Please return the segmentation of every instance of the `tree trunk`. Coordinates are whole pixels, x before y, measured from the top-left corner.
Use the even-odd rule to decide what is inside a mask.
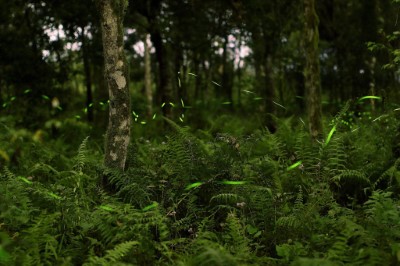
[[[230,108],[233,108],[232,89],[232,85],[233,87],[231,76],[232,78],[232,72],[231,65],[228,53],[228,48],[229,50],[228,44],[229,40],[228,38],[228,34],[226,34],[224,40],[223,50],[222,63],[223,70],[222,73],[222,87],[218,87],[218,85],[216,88],[220,94],[216,94],[220,97],[225,101],[230,102]]]
[[[193,77],[195,78],[195,82],[194,87],[195,87],[194,98],[195,99],[194,102],[195,102],[200,99],[201,99],[201,83],[200,68],[200,61],[199,61],[197,53],[194,56],[193,60],[194,68],[194,74],[198,76]]]
[[[104,163],[106,167],[124,170],[125,166],[130,138],[131,115],[130,114],[131,109],[128,82],[127,67],[124,53],[123,38],[123,17],[127,4],[126,0],[97,0],[100,13],[102,36],[106,85],[108,89],[110,102],[109,109],[109,121],[105,145],[105,156]]]
[[[254,91],[257,94],[261,96],[263,93],[265,85],[265,80],[263,76],[264,72],[263,71],[263,58],[265,58],[265,48],[264,41],[258,28],[259,27],[256,27],[251,31],[252,35],[252,45],[254,65],[255,70]]]
[[[158,96],[160,99],[162,104],[164,105],[162,110],[165,117],[171,118],[172,114],[172,107],[169,103],[173,101],[172,92],[172,81],[171,74],[172,70],[170,56],[171,51],[168,44],[163,42],[161,34],[158,29],[152,34],[152,41],[154,46],[156,50],[156,55],[158,60],[159,70],[159,84],[157,92]]]
[[[81,32],[82,52],[83,61],[84,65],[84,69],[86,88],[86,103],[87,119],[89,122],[93,122],[93,110],[92,105],[93,101],[92,90],[92,82],[90,66],[89,59],[88,51],[86,42],[86,38],[84,32],[84,28],[82,25],[81,30]]]
[[[147,113],[148,117],[151,117],[153,112],[153,96],[151,80],[151,64],[150,49],[149,45],[150,39],[149,34],[146,34],[146,37],[144,43],[144,51],[145,71],[145,78],[144,76],[145,82],[145,93],[147,101]]]
[[[304,72],[305,78],[305,85],[309,123],[309,128],[312,138],[316,139],[322,135],[322,119],[321,96],[320,68],[319,63],[319,55],[318,48],[319,42],[318,19],[315,9],[315,0],[304,0],[304,5],[305,11],[304,15],[305,23],[305,41],[304,41],[306,56],[306,64]]]

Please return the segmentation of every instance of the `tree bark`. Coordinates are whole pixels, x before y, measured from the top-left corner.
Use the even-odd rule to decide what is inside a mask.
[[[93,122],[94,117],[93,116],[93,109],[91,105],[93,103],[92,86],[92,82],[90,66],[89,59],[88,51],[86,41],[86,37],[84,33],[84,28],[82,25],[81,29],[81,33],[82,53],[83,61],[84,65],[84,69],[86,88],[86,101],[87,119],[89,122]]]
[[[147,101],[147,113],[148,117],[152,116],[153,111],[152,106],[153,108],[153,95],[151,81],[151,62],[149,42],[150,40],[149,34],[146,34],[146,37],[144,43],[144,51],[145,71],[145,77],[144,75],[145,83],[145,93]]]
[[[159,84],[157,93],[163,105],[163,115],[166,117],[171,118],[172,114],[172,107],[169,103],[173,101],[172,93],[173,95],[172,82],[172,73],[171,58],[170,53],[171,55],[171,50],[168,43],[163,43],[161,34],[157,28],[152,35],[152,41],[155,48],[159,67]]]
[[[225,34],[223,49],[222,64],[223,69],[222,74],[222,87],[216,87],[216,88],[220,94],[216,94],[221,97],[222,97],[224,101],[227,101],[231,103],[229,108],[233,108],[232,87],[233,87],[232,76],[232,70],[231,63],[229,58],[228,51],[229,47],[228,46],[229,38],[228,34]]]
[[[316,139],[322,135],[322,119],[321,96],[321,87],[320,74],[319,55],[318,48],[319,42],[318,19],[315,9],[315,0],[304,0],[304,16],[305,38],[304,42],[306,57],[306,65],[304,70],[305,80],[305,86],[307,101],[307,107],[309,123],[309,128],[312,138]]]
[[[174,73],[178,74],[176,75],[177,80],[176,81],[177,83],[175,87],[177,87],[178,101],[178,103],[181,99],[184,103],[188,103],[187,78],[187,66],[185,65],[184,58],[184,51],[181,44],[180,46],[179,44],[175,46],[175,66]]]
[[[109,120],[105,145],[105,154],[104,163],[106,167],[124,170],[125,166],[130,138],[131,114],[130,97],[128,83],[127,67],[124,53],[123,38],[123,17],[127,4],[127,0],[97,0],[100,13],[102,35],[105,75],[106,85],[108,89],[110,102],[109,109]]]
[[[268,43],[271,38],[268,34],[267,31],[262,29],[262,25],[257,25],[252,31],[252,38],[253,44],[252,48],[254,53],[255,83],[255,92],[264,98],[264,103],[262,109],[264,116],[264,123],[270,132],[274,133],[276,130],[276,126],[274,121],[270,115],[275,115],[276,111],[275,105],[273,102],[275,95],[275,89],[272,77],[272,60],[271,56],[272,48]]]

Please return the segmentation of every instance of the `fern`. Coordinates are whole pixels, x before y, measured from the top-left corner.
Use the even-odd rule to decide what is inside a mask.
[[[74,166],[72,168],[79,172],[82,172],[85,165],[86,157],[88,151],[87,149],[87,145],[89,137],[88,135],[82,142],[79,147],[77,157],[76,155],[75,161],[76,161]]]
[[[398,158],[393,165],[388,168],[387,170],[383,172],[379,178],[372,184],[372,190],[374,190],[384,181],[386,181],[389,188],[395,186],[399,187],[398,186],[400,183],[400,174],[399,170],[400,162],[400,158]]]
[[[325,148],[321,155],[322,157],[322,162],[324,162],[321,166],[324,171],[324,180],[328,180],[339,173],[347,168],[346,164],[348,156],[347,155],[344,146],[342,138],[333,138],[329,144]]]
[[[306,225],[303,223],[305,222],[307,213],[305,209],[305,206],[303,202],[303,194],[302,189],[303,188],[299,187],[299,191],[295,200],[293,208],[290,215],[288,216],[280,217],[276,222],[277,227],[282,227],[289,231],[293,230],[296,231],[301,231],[300,228]]]
[[[211,198],[210,203],[216,202],[218,204],[229,205],[231,206],[235,204],[243,201],[243,198],[242,198],[236,194],[232,193],[223,193],[214,196]]]
[[[105,265],[103,266],[110,265],[121,265],[119,266],[128,265],[132,265],[134,264],[124,263],[121,261],[135,246],[139,245],[139,242],[135,241],[126,241],[115,246],[112,250],[108,250],[106,251],[106,255],[102,257],[92,256],[88,258],[88,262],[84,263],[83,265],[89,266],[94,265]]]
[[[250,256],[249,241],[245,235],[244,225],[242,225],[240,220],[234,212],[228,214],[226,221],[226,230],[223,236],[225,244],[225,246],[232,254],[236,254],[238,258],[244,259],[248,259]]]
[[[204,152],[197,138],[190,133],[188,127],[184,128],[180,127],[170,120],[166,119],[167,122],[172,126],[175,131],[169,138],[166,146],[164,150],[164,157],[165,161],[161,168],[170,176],[174,176],[177,183],[178,182],[182,182],[186,183],[192,181],[190,180],[197,181],[196,179],[201,178],[198,174],[201,170],[203,165],[202,160]]]
[[[355,170],[341,170],[337,176],[332,177],[332,181],[337,185],[340,187],[342,181],[343,182],[354,181],[355,183],[360,184],[370,185],[370,180],[367,178],[363,172]]]

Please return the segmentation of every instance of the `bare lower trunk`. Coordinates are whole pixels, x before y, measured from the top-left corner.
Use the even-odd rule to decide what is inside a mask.
[[[147,101],[147,114],[150,118],[153,112],[152,108],[153,102],[153,97],[151,81],[151,63],[150,50],[149,46],[150,38],[148,34],[146,34],[146,37],[144,43],[144,51],[145,71],[145,93]]]
[[[152,36],[152,41],[155,48],[159,66],[159,84],[157,93],[159,94],[160,99],[163,106],[162,112],[165,117],[171,118],[172,114],[172,107],[169,102],[173,102],[172,74],[171,57],[171,50],[168,43],[163,43],[162,37],[160,32],[157,29]]]
[[[226,34],[224,39],[224,43],[223,50],[224,48],[223,56],[223,60],[222,65],[223,69],[222,74],[222,87],[217,87],[215,88],[219,91],[216,92],[221,92],[216,96],[222,97],[223,100],[232,103],[228,106],[233,109],[232,89],[233,85],[232,74],[232,69],[231,64],[228,53],[228,48],[229,50],[228,43],[228,35]]]
[[[306,66],[304,71],[305,79],[305,86],[307,101],[307,107],[309,122],[309,129],[313,139],[316,139],[322,135],[322,119],[320,73],[319,58],[318,45],[319,41],[318,22],[318,18],[315,9],[315,0],[304,0],[305,16],[305,42],[306,62]]]
[[[86,104],[87,118],[89,122],[93,122],[94,117],[93,116],[93,111],[92,104],[93,100],[92,89],[92,82],[90,66],[88,51],[86,41],[86,37],[84,33],[84,28],[82,25],[81,30],[82,30],[81,34],[82,52],[83,61],[84,65],[85,80],[86,86]]]
[[[106,85],[108,89],[110,102],[109,109],[109,122],[107,132],[105,147],[105,156],[104,163],[106,167],[116,168],[124,171],[130,137],[130,128],[131,124],[130,107],[130,98],[128,84],[127,69],[123,44],[123,17],[126,6],[125,0],[97,0],[100,12],[103,47],[105,75]]]

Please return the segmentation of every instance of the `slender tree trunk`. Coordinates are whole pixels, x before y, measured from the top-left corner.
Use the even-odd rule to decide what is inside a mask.
[[[152,35],[152,41],[156,50],[157,60],[158,58],[159,72],[159,84],[157,92],[158,96],[160,99],[162,104],[164,104],[163,109],[163,116],[170,118],[172,115],[172,109],[169,103],[173,101],[172,92],[173,92],[172,87],[171,68],[171,64],[170,55],[171,51],[168,44],[164,44],[159,30],[156,30]]]
[[[146,34],[146,37],[144,43],[144,51],[145,71],[145,78],[144,76],[145,82],[145,93],[147,101],[147,114],[150,118],[153,112],[153,97],[151,77],[151,65],[150,48],[149,46],[150,38],[149,34]]]
[[[244,63],[244,62],[241,57],[242,45],[242,33],[241,35],[240,33],[238,42],[239,48],[238,46],[239,52],[239,60],[237,66],[237,72],[236,70],[238,87],[237,96],[237,104],[240,109],[241,105],[241,99],[242,73],[242,69],[241,64]]]
[[[93,101],[92,88],[92,81],[90,65],[89,60],[88,49],[84,32],[84,28],[82,25],[81,30],[81,34],[82,50],[82,54],[84,66],[85,79],[86,87],[86,101],[87,119],[89,122],[93,122],[93,110],[92,105]]]
[[[319,42],[318,19],[315,9],[315,0],[304,0],[304,5],[305,11],[304,15],[305,23],[305,40],[306,64],[304,72],[305,78],[305,87],[307,100],[307,104],[309,123],[309,128],[312,138],[316,139],[322,135],[322,119],[321,96],[320,68],[319,61],[319,55],[318,48]]]
[[[182,100],[184,103],[188,103],[188,93],[187,88],[188,90],[187,81],[187,66],[185,65],[184,58],[184,52],[181,46],[179,45],[175,47],[175,67],[174,72],[177,73],[177,87],[178,101]]]
[[[237,93],[237,103],[238,107],[241,107],[241,91],[242,87],[241,89],[242,83],[242,70],[240,65],[241,61],[241,59],[238,64],[237,75],[238,90]]]
[[[199,69],[200,71],[200,62],[199,62],[197,54],[194,57],[193,61],[194,67],[194,74],[198,76],[193,77],[195,78],[195,82],[194,101],[195,102],[200,99],[201,91],[201,79]]]
[[[97,0],[100,13],[102,36],[106,85],[108,89],[110,102],[109,109],[109,121],[105,145],[105,156],[104,163],[106,167],[124,170],[127,156],[129,142],[130,142],[131,111],[126,60],[125,59],[123,41],[123,17],[127,4],[126,0]]]
[[[216,87],[216,89],[220,92],[219,96],[221,97],[222,96],[224,101],[226,101],[231,102],[230,107],[233,108],[232,89],[232,81],[231,79],[232,75],[231,64],[229,59],[228,58],[228,48],[229,50],[228,44],[229,40],[228,38],[228,34],[226,34],[224,39],[223,54],[223,60],[222,64],[223,68],[222,77],[222,87]]]
[[[264,62],[264,66],[265,76],[264,75],[265,81],[265,86],[264,91],[266,108],[266,112],[271,114],[275,114],[276,112],[276,107],[273,101],[275,97],[275,88],[272,73],[272,60],[271,56],[267,56]]]
[[[0,74],[0,108],[2,107],[3,103],[3,85],[2,81],[3,79]]]
[[[212,55],[210,55],[209,58],[208,63],[209,61],[208,68],[206,63],[207,62],[203,60],[202,63],[202,67],[205,74],[205,76],[204,81],[205,79],[204,85],[204,89],[201,90],[201,97],[202,103],[206,103],[206,101],[208,98],[209,93],[209,89],[212,79],[212,74],[214,61],[213,60]]]
[[[264,41],[258,28],[259,27],[255,27],[252,31],[252,41],[253,45],[252,46],[254,63],[255,73],[254,87],[254,92],[258,94],[259,95],[263,95],[263,93],[265,85],[265,80],[263,76],[263,58],[265,58],[265,52]]]

